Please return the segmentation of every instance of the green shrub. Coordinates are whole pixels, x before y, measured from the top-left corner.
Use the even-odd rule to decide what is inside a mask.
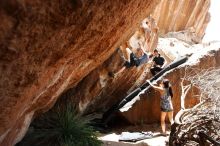
[[[92,127],[88,126],[88,123],[84,120],[78,116],[76,116],[74,108],[71,106],[67,106],[64,108],[57,108],[56,110],[48,112],[38,118],[37,121],[34,121],[24,139],[17,145],[20,146],[73,146],[100,146],[102,142],[97,139],[96,134],[93,130]]]

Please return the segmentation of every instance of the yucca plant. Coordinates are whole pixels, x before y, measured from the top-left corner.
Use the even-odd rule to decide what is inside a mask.
[[[59,107],[52,111],[46,113],[33,122],[27,134],[23,140],[17,145],[20,146],[73,146],[99,146],[101,145],[101,141],[97,140],[96,133],[94,132],[92,127],[88,126],[88,122],[87,122],[80,117],[76,115],[75,111],[73,107],[69,105],[66,106],[61,108],[59,108]]]

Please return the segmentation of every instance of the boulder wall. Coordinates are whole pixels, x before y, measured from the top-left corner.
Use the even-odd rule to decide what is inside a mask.
[[[97,0],[93,1],[85,0],[62,0],[64,1],[52,0],[47,1],[39,0],[24,0],[20,1],[8,0],[2,0],[0,3],[0,15],[1,19],[0,30],[0,99],[0,146],[7,146],[13,145],[21,139],[25,133],[35,112],[42,110],[48,110],[56,101],[59,95],[71,87],[75,86],[93,70],[99,66],[111,56],[117,46],[128,39],[143,19],[150,14],[158,2],[158,0],[153,1],[147,0],[128,0],[103,1]]]

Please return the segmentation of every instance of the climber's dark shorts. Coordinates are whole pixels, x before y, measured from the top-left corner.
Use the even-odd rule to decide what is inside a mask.
[[[130,57],[130,63],[129,61],[125,61],[124,65],[126,68],[130,68],[134,66],[137,66],[138,64],[138,59],[133,52],[132,54],[131,52]]]
[[[155,75],[162,70],[163,70],[163,68],[155,66],[150,69],[150,70],[153,76],[154,75]]]

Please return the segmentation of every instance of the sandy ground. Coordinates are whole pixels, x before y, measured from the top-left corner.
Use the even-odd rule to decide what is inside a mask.
[[[161,129],[159,124],[153,124],[149,125],[133,126],[132,126],[117,128],[106,134],[102,134],[99,138],[100,139],[103,141],[103,146],[164,146],[168,145],[169,134],[170,127],[169,125],[165,126],[167,127],[167,133],[168,135],[166,136],[161,135]],[[142,140],[134,143],[132,142],[119,142],[119,138],[122,132],[143,132],[141,131],[146,132],[150,131],[153,132],[153,137],[148,139]]]

